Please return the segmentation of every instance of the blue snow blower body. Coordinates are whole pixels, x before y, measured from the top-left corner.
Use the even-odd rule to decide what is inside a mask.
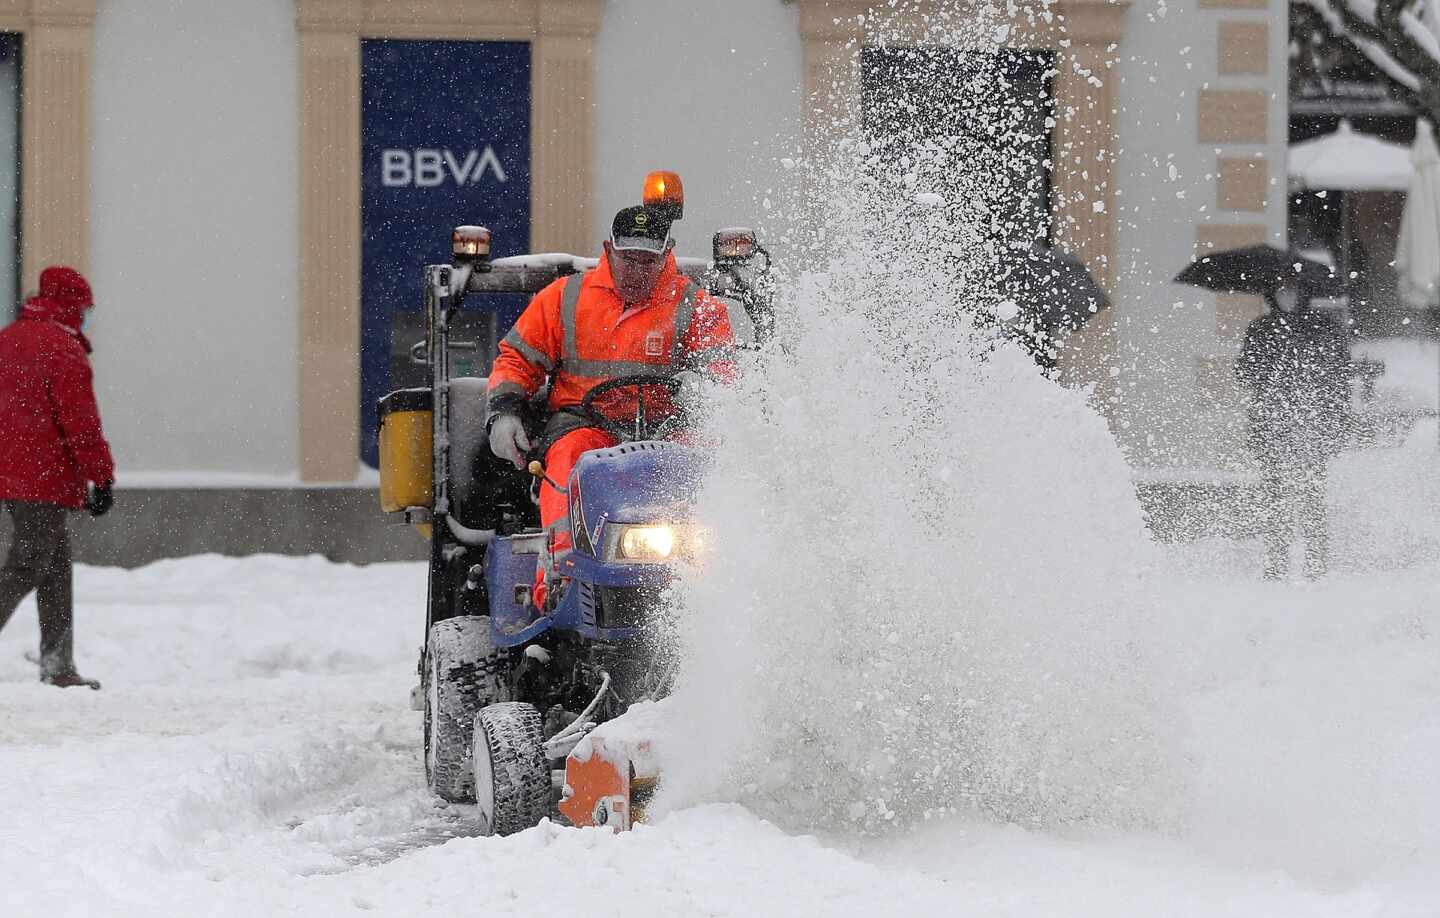
[[[688,510],[705,469],[705,457],[698,450],[668,442],[636,441],[585,453],[577,463],[567,486],[573,550],[556,558],[556,573],[569,580],[555,606],[548,614],[538,616],[529,596],[544,538],[543,533],[496,538],[490,547],[485,571],[493,642],[502,648],[522,645],[553,629],[569,630],[583,639],[615,643],[637,640],[645,609],[657,602],[671,581],[671,563],[622,559],[618,534],[628,527],[669,528],[675,541],[692,538]]]

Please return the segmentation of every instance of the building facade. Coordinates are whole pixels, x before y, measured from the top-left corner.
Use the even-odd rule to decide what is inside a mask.
[[[220,511],[246,521],[221,548],[307,550],[363,559],[404,550],[358,533],[373,505],[365,469],[367,384],[404,342],[365,316],[415,307],[379,290],[407,267],[374,268],[412,232],[432,232],[441,252],[450,223],[490,219],[474,212],[430,228],[403,225],[416,196],[434,190],[477,210],[501,199],[532,250],[592,253],[649,168],[674,168],[687,180],[687,218],[676,230],[682,250],[703,254],[715,227],[783,223],[773,204],[788,179],[780,159],[824,143],[824,126],[859,104],[866,0],[685,0],[415,0],[0,0],[0,30],[16,37],[18,51],[17,262],[22,291],[53,261],[87,270],[99,300],[90,325],[101,407],[140,526],[164,529],[147,550],[118,548],[124,513],[94,531],[95,558],[128,561],[205,543],[185,533]],[[1054,55],[1051,204],[1055,241],[1083,258],[1115,303],[1072,340],[1064,372],[1092,385],[1138,465],[1222,466],[1235,460],[1239,417],[1228,365],[1256,302],[1209,295],[1168,281],[1199,252],[1255,242],[1284,242],[1286,6],[1277,0],[1061,0],[1011,23],[1005,44]],[[508,99],[514,111],[470,136],[426,132],[424,106],[436,97]],[[889,32],[923,37],[927,19],[966,8],[936,0],[902,13]],[[317,537],[266,542],[263,519],[279,514]]]

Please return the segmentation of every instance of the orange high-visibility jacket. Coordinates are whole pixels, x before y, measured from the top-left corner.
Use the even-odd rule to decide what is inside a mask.
[[[686,369],[703,370],[726,382],[735,374],[733,334],[725,305],[679,272],[673,256],[669,256],[647,304],[627,309],[615,290],[607,258],[602,256],[596,269],[557,280],[537,293],[500,345],[488,382],[491,414],[516,408],[539,389],[548,374],[553,377],[548,402],[551,410],[578,405],[595,385],[627,375],[670,375]]]

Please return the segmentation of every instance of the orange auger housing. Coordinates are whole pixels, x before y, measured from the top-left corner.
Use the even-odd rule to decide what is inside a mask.
[[[575,827],[604,826],[623,832],[645,819],[645,808],[654,792],[659,776],[659,767],[653,744],[656,704],[641,701],[620,717],[598,726],[576,745],[566,758],[565,779],[558,810]]]

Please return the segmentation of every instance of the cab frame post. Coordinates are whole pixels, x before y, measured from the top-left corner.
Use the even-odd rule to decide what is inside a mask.
[[[451,286],[452,266],[428,265],[425,270],[425,299],[428,355],[431,373],[432,415],[432,485],[431,546],[429,572],[430,601],[427,605],[427,634],[431,625],[453,615],[447,577],[448,518],[450,510],[449,460],[450,456],[450,386],[449,321],[454,297]]]

